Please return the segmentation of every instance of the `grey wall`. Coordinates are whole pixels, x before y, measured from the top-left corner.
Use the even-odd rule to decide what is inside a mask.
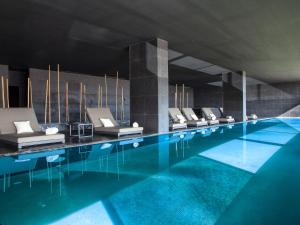
[[[279,116],[294,107],[300,104],[300,82],[280,83],[273,84],[269,84],[258,81],[248,77],[247,82],[248,82],[247,89],[247,109],[248,115],[252,113],[256,114],[260,117],[272,117]]]
[[[223,102],[222,98],[223,94],[223,90],[222,87],[215,86],[211,85],[203,85],[203,86],[195,88],[194,89],[194,108],[211,107],[223,107]]]
[[[79,121],[79,102],[80,82],[86,85],[86,91],[87,107],[97,107],[98,103],[98,84],[102,85],[103,89],[103,106],[105,106],[105,98],[104,77],[91,76],[84,74],[80,74],[65,72],[60,72],[61,112],[61,121],[65,122],[65,82],[69,81],[69,102],[70,120],[75,121]],[[30,78],[32,79],[33,97],[33,105],[40,123],[44,123],[45,90],[46,85],[46,81],[48,78],[48,71],[46,70],[35,69],[31,68],[30,71]],[[125,119],[129,121],[130,115],[129,106],[130,108],[130,89],[128,80],[121,79],[119,80],[118,97],[118,118],[120,118],[121,110],[121,88],[123,85],[124,91],[124,97]],[[52,122],[58,122],[57,103],[57,71],[51,71],[51,88]],[[115,118],[115,109],[116,97],[115,93],[116,81],[115,77],[108,77],[107,81],[108,89],[108,107],[110,108],[113,115]]]

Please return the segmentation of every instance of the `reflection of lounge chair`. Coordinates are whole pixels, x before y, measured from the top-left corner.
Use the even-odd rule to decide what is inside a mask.
[[[214,116],[216,121],[217,120],[221,123],[231,123],[235,122],[235,119],[231,116],[224,116],[223,112],[219,109],[221,108],[206,108],[205,106],[202,110],[204,114],[207,119],[212,120]]]
[[[170,125],[170,129],[172,130],[181,129],[187,128],[187,125],[186,120],[181,113],[178,108],[170,108],[168,109],[169,115],[169,116],[172,121]],[[177,117],[179,116],[178,115],[183,117],[181,119]]]
[[[143,132],[143,127],[120,127],[118,123],[115,120],[112,115],[109,108],[87,108],[87,114],[89,119],[92,124],[93,122],[94,128],[96,133],[111,135],[115,135],[118,136],[136,134],[142,134]],[[109,127],[105,127],[103,123],[102,124],[101,119],[109,119],[113,126]]]
[[[189,127],[189,124],[195,125],[196,127],[203,126],[207,126],[208,124],[208,122],[204,119],[206,118],[201,118],[199,119],[196,115],[192,108],[183,108],[182,111],[184,115],[188,122],[187,123]]]
[[[26,146],[30,146],[43,144],[58,143],[65,143],[65,138],[64,134],[59,134],[47,135],[43,132],[42,132],[37,120],[34,110],[31,108],[11,108],[7,109],[0,109],[0,141],[6,143],[10,144],[15,145],[19,148],[25,147]],[[29,121],[31,127],[34,132],[32,133],[26,133],[18,134],[15,127],[14,122],[19,122],[21,121]]]

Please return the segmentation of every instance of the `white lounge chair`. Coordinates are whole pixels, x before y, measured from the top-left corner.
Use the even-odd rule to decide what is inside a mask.
[[[194,127],[206,126],[208,125],[208,121],[205,120],[205,118],[201,118],[199,119],[196,115],[192,108],[182,108],[182,111],[184,115],[188,122],[189,123],[187,123],[189,127],[189,124],[194,125],[196,126]],[[190,120],[190,124],[189,122]]]
[[[187,125],[186,120],[178,108],[170,108],[168,109],[170,120],[171,118],[170,128],[171,130],[182,129],[187,128]],[[180,117],[182,118],[177,118]]]
[[[5,143],[17,146],[19,148],[44,144],[57,143],[65,143],[65,135],[59,133],[51,135],[46,135],[44,131],[43,133],[39,125],[33,108],[9,108],[7,109],[0,109],[0,141]],[[29,121],[29,123],[33,131],[34,132],[30,132],[18,134],[15,126],[13,122],[21,122],[25,122]]]
[[[143,127],[120,127],[118,123],[115,120],[112,115],[109,108],[87,108],[87,114],[90,121],[94,125],[95,133],[105,134],[110,135],[115,135],[119,137],[119,136],[135,134],[143,134]],[[106,128],[104,123],[103,125],[103,119],[109,120],[111,124],[111,126],[107,127]]]

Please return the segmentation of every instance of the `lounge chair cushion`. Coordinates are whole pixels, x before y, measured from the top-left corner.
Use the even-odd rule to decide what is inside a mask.
[[[30,121],[21,121],[17,122],[14,122],[15,128],[16,126],[17,134],[28,133],[32,133],[34,132],[31,127],[30,125]]]
[[[2,140],[8,142],[20,144],[26,143],[37,142],[44,142],[50,140],[61,140],[65,138],[65,136],[64,134],[46,135],[42,132],[33,132],[35,133],[17,134],[10,134],[0,135],[0,140]]]
[[[192,119],[196,121],[199,120],[197,116],[194,114],[192,114],[190,115]]]
[[[178,117],[176,116],[179,115],[183,116],[179,109],[177,108],[169,108],[168,110],[170,118],[176,123],[180,121]]]
[[[187,128],[187,124],[185,123],[173,123],[171,127],[172,130],[179,129]]]
[[[143,132],[143,127],[136,127],[138,128],[130,127],[100,127],[96,127],[95,130],[95,132],[110,134],[120,135],[133,134],[138,134]]]
[[[6,134],[17,133],[16,128],[14,124],[15,121],[30,121],[30,124],[33,131],[38,132],[36,131],[41,131],[41,129],[38,123],[34,110],[31,108],[10,108],[8,109],[0,109],[0,133],[2,134]]]
[[[92,124],[93,122],[94,127],[104,127],[100,119],[101,118],[103,118],[110,119],[114,126],[117,127],[120,125],[115,120],[112,114],[111,113],[109,108],[87,108],[87,114],[89,119]]]
[[[192,120],[191,121],[187,121],[187,125],[190,126],[199,127],[200,126],[204,126],[208,125],[208,122],[206,121],[198,121],[200,120],[196,121]]]

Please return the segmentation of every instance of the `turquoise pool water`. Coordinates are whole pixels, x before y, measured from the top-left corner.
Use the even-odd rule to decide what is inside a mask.
[[[7,157],[0,157],[0,224],[4,225],[39,224],[129,224],[163,224],[167,225],[178,224],[252,224],[300,224],[300,119],[271,119],[252,123],[253,122],[169,134],[94,145]]]

